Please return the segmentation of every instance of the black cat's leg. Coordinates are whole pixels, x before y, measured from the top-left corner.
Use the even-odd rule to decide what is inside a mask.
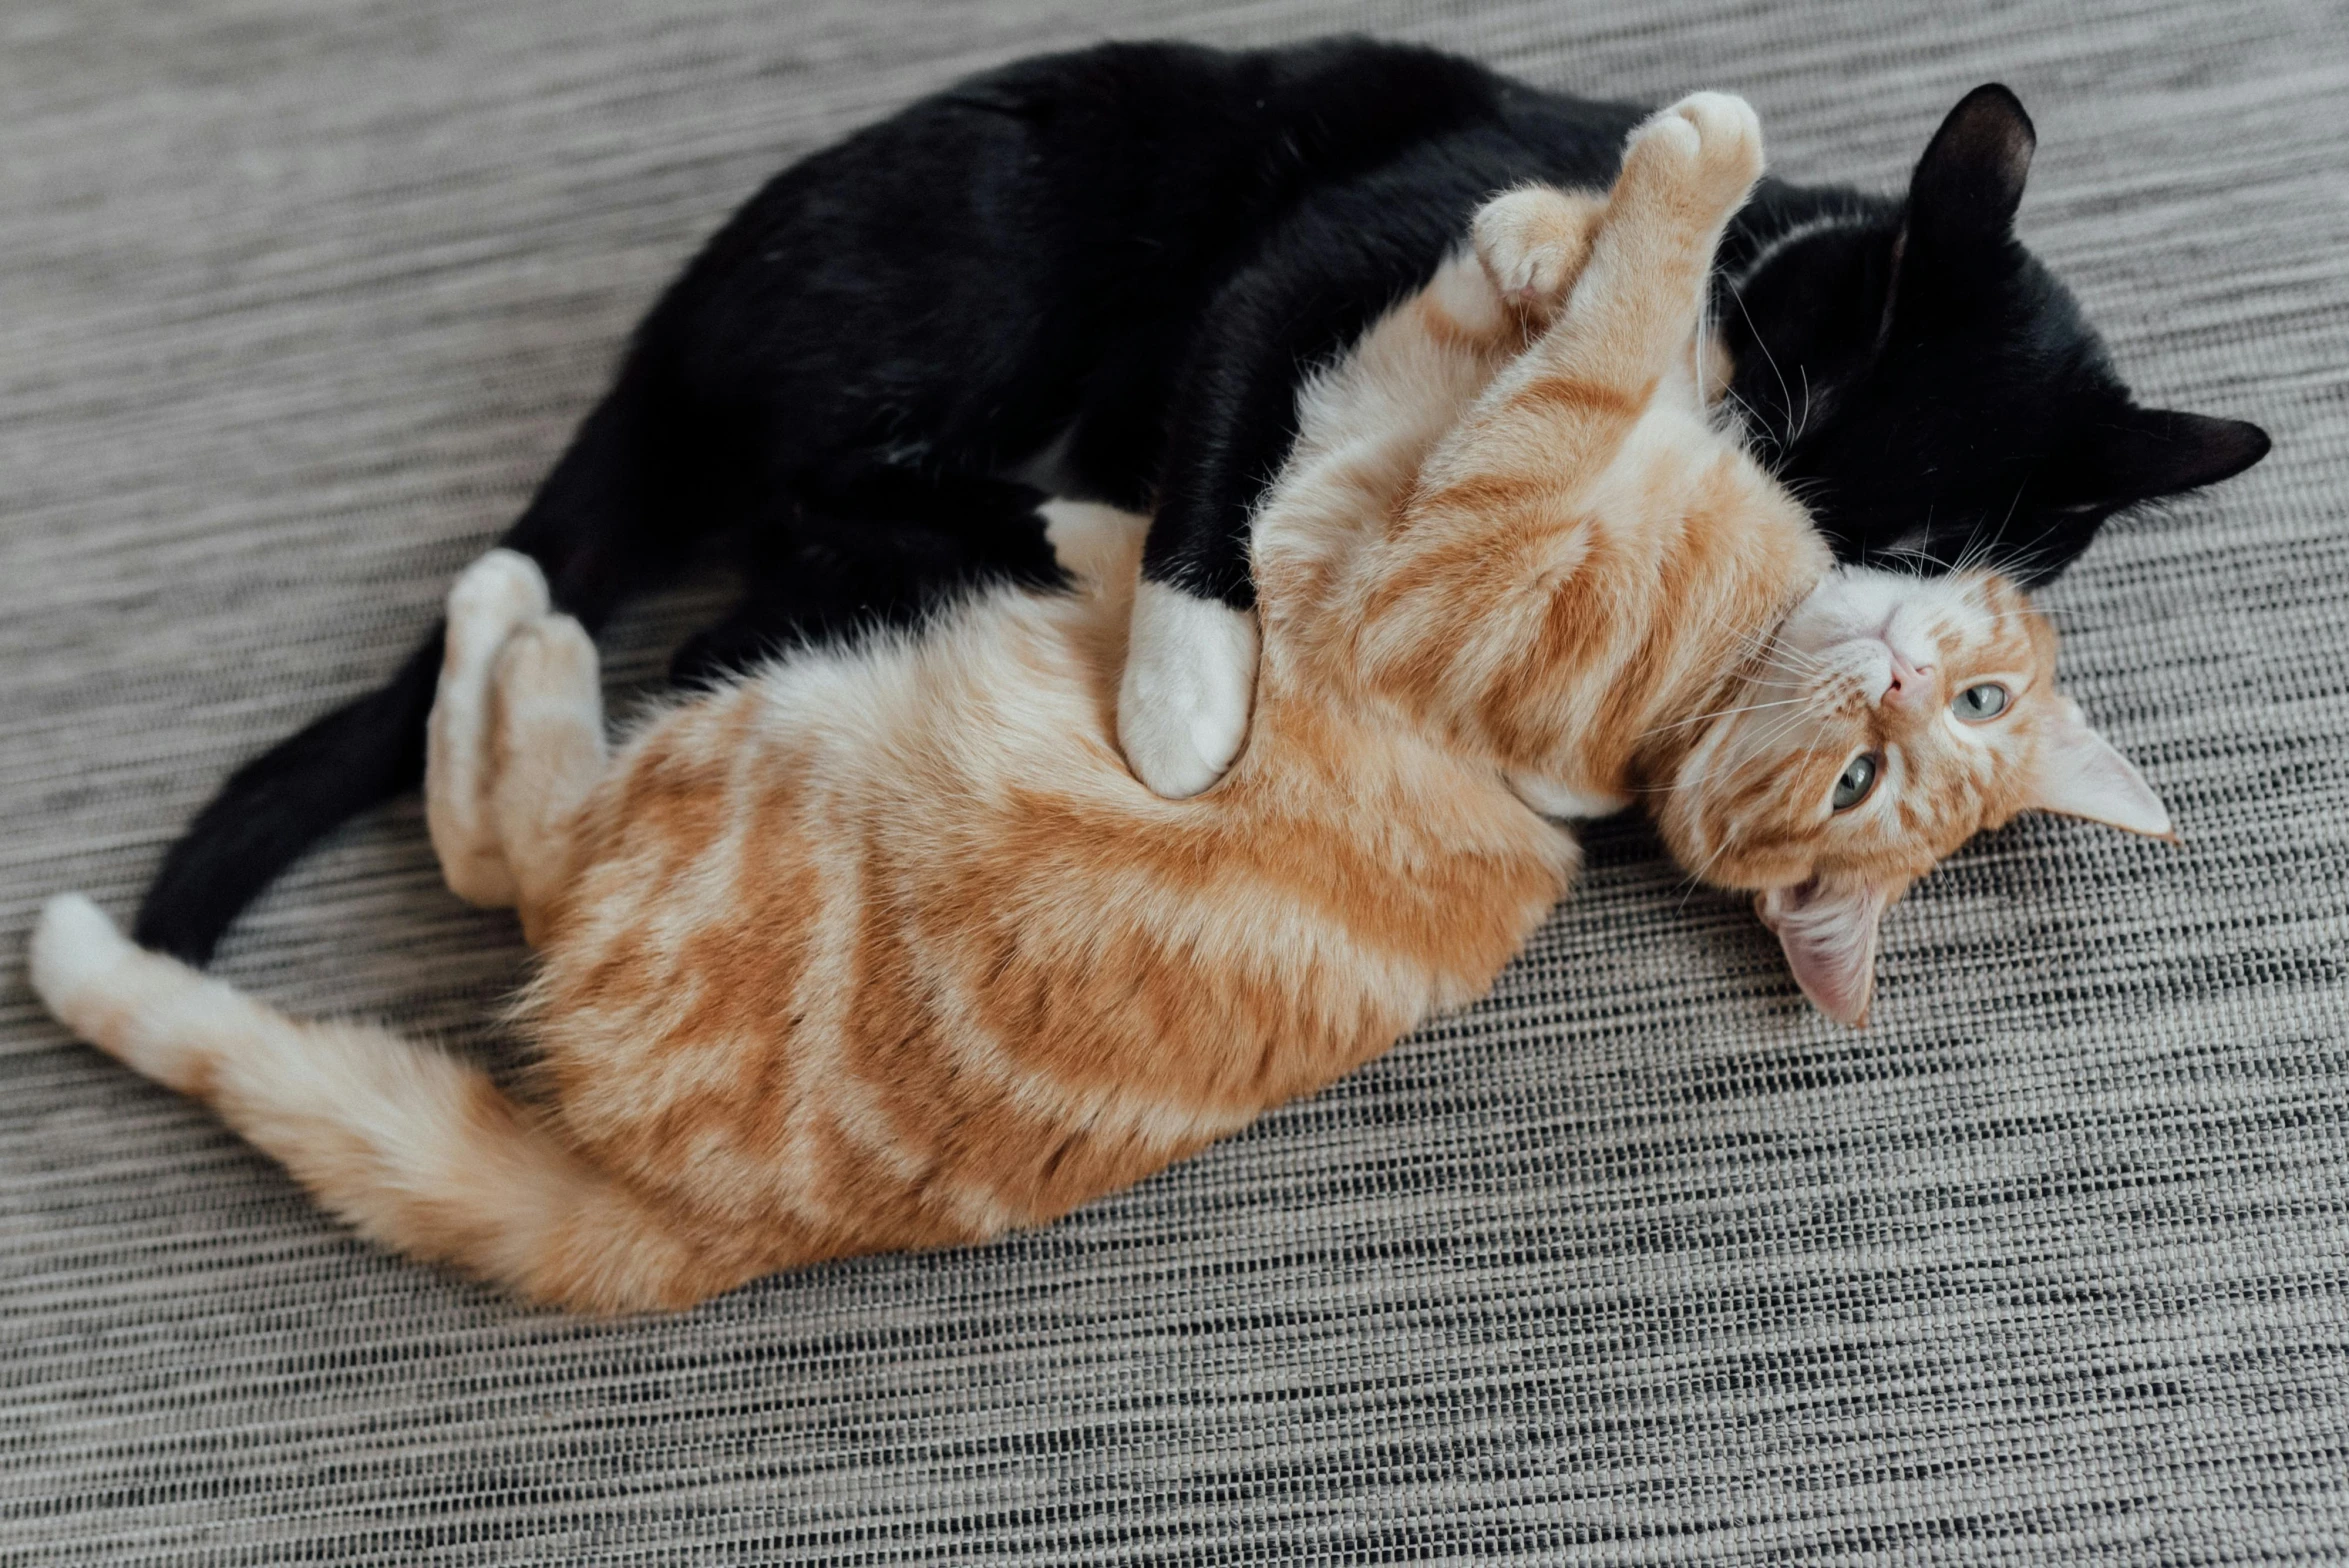
[[[1376,165],[1435,124],[1473,117],[1495,89],[1479,68],[1418,53],[1352,45],[1298,56],[1322,85],[1265,121],[1270,57],[1226,57],[1184,46],[1118,45],[1011,66],[930,98],[786,170],[740,209],[671,287],[640,330],[631,372],[659,365],[667,395],[616,394],[599,411],[505,543],[542,561],[558,604],[592,625],[701,527],[777,510],[765,487],[795,485],[806,470],[881,440],[910,460],[958,470],[995,469],[1020,460],[1076,412],[1106,344],[1180,343],[1204,295],[1263,220],[1328,171]],[[238,772],[169,854],[137,923],[142,941],[201,962],[237,911],[318,836],[418,779],[441,642],[436,628],[389,685],[335,712]],[[1209,485],[1253,494],[1263,480],[1243,451]],[[598,424],[665,422],[642,439],[594,440]],[[1363,49],[1403,73],[1411,90],[1350,63]],[[713,501],[693,487],[708,476],[742,491]],[[1230,539],[1204,547],[1227,562],[1242,556]],[[1102,493],[1134,499],[1132,474]],[[1266,163],[1271,145],[1295,156]]]
[[[1493,192],[1529,178],[1603,188],[1618,167],[1622,136],[1641,116],[1635,107],[1532,96],[1512,100],[1507,128],[1465,127],[1360,177],[1322,187],[1278,229],[1205,310],[1174,395],[1119,702],[1118,731],[1129,764],[1154,791],[1171,797],[1196,793],[1219,778],[1245,737],[1258,647],[1247,558],[1250,518],[1294,443],[1297,392],[1310,372],[1335,358],[1384,310],[1424,284],[1447,251],[1465,240],[1470,214]]]
[[[1248,565],[1248,519],[1264,487],[1263,478],[1286,456],[1286,408],[1278,425],[1282,439],[1248,441],[1253,457],[1198,477],[1199,489],[1168,488],[1188,504],[1158,509],[1146,539],[1142,575],[1136,591],[1118,700],[1118,735],[1127,763],[1152,791],[1167,798],[1187,798],[1213,785],[1235,757],[1248,729],[1260,638]]]
[[[1174,398],[1155,512],[1147,537],[1118,704],[1118,733],[1129,765],[1151,790],[1170,799],[1196,794],[1220,778],[1243,742],[1253,699],[1258,640],[1248,554],[1251,517],[1295,441],[1298,391],[1312,371],[1336,357],[1385,309],[1425,282],[1448,249],[1464,239],[1469,212],[1488,191],[1479,183],[1427,191],[1418,170],[1400,167],[1322,194],[1269,241],[1251,266],[1234,277],[1207,310]]]
[[[1289,320],[1285,330],[1257,336],[1233,306],[1256,288],[1266,302],[1281,292],[1279,278],[1252,276],[1237,281],[1239,300],[1220,301],[1175,407],[1159,499],[1146,539],[1118,698],[1118,736],[1128,764],[1151,791],[1170,799],[1196,795],[1219,780],[1244,742],[1251,709],[1260,642],[1248,553],[1251,517],[1294,442],[1297,391],[1313,364],[1337,351],[1368,319]]]
[[[967,590],[1001,581],[1050,588],[1065,584],[1037,509],[1044,495],[1029,486],[984,476],[922,474],[878,467],[848,480],[818,485],[806,500],[787,504],[791,515],[758,526],[751,536],[746,597],[728,619],[688,640],[672,660],[671,679],[684,682],[724,678],[790,648],[841,642],[871,629],[910,626]]]

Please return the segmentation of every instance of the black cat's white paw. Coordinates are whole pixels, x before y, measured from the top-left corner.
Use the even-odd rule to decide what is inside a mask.
[[[1227,770],[1244,740],[1251,711],[1258,653],[1258,631],[1255,615],[1145,579],[1138,584],[1118,705],[1118,734],[1129,766],[1152,792],[1169,799],[1187,798],[1211,787]]]

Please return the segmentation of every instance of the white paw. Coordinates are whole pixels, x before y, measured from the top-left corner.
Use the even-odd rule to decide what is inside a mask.
[[[495,547],[470,565],[454,583],[447,598],[447,665],[462,669],[484,669],[515,628],[548,612],[551,598],[542,572],[535,562],[518,552]]]
[[[1739,143],[1751,143],[1758,153],[1761,136],[1758,115],[1749,102],[1738,95],[1715,91],[1700,91],[1688,94],[1665,112],[1685,120],[1698,131],[1700,139],[1707,148],[1734,154]]]
[[[54,895],[42,908],[31,937],[29,967],[32,986],[48,1011],[62,1022],[76,1026],[75,1011],[98,989],[117,962],[137,950],[90,899],[76,892]]]
[[[1149,518],[1102,504],[1056,499],[1045,503],[1038,509],[1057,560],[1065,570],[1096,585],[1132,579],[1141,542],[1147,530]]]
[[[1642,162],[1672,165],[1693,162],[1702,144],[1696,124],[1677,112],[1676,106],[1654,115],[1634,128],[1626,142],[1625,166],[1627,170]]]
[[[1764,163],[1762,132],[1757,114],[1747,101],[1731,93],[1693,92],[1657,115],[1634,133],[1634,141],[1649,135],[1666,138],[1678,154],[1694,165],[1708,192],[1733,191],[1739,193],[1761,175]]]
[[[1118,705],[1118,735],[1130,767],[1153,792],[1165,798],[1186,798],[1205,790],[1223,776],[1245,737],[1252,705],[1258,650],[1258,628],[1253,612],[1238,610],[1146,580],[1138,584]]]
[[[594,642],[578,620],[566,614],[547,614],[516,628],[499,654],[494,675],[501,694],[510,701],[516,697],[550,699],[572,705],[584,698],[596,706],[600,726],[600,666]]]
[[[547,615],[550,599],[542,572],[527,556],[500,548],[487,552],[460,575],[447,597],[444,659],[427,731],[426,802],[428,834],[449,886],[458,896],[481,907],[506,907],[516,899],[513,878],[485,815],[489,762],[489,686],[497,657],[516,630]]]
[[[1471,220],[1475,249],[1494,286],[1511,306],[1522,309],[1558,304],[1580,270],[1589,250],[1592,208],[1545,187],[1523,187],[1488,201]]]

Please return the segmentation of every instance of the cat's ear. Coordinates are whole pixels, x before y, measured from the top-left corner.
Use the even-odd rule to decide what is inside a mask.
[[[2049,498],[2061,505],[2114,508],[2211,484],[2236,475],[2264,458],[2272,443],[2263,429],[2249,422],[2170,410],[2130,407],[2090,425],[2067,449],[2053,454],[2042,480]]]
[[[1872,995],[1879,927],[1884,912],[1906,887],[1905,881],[1836,880],[1816,876],[1798,885],[1767,890],[1756,897],[1759,918],[1778,936],[1793,975],[1806,997],[1831,1017],[1855,1028],[1865,1023]]]
[[[1991,82],[1973,90],[1948,113],[1913,172],[1907,204],[1904,246],[1908,259],[1956,260],[1983,247],[2003,244],[2010,237],[2036,145],[2035,129],[2017,97],[2003,85]]]
[[[2121,753],[2087,724],[2076,703],[2064,698],[2058,717],[2041,735],[2028,804],[2033,809],[2083,818],[2135,833],[2177,842],[2167,809],[2140,773]]]

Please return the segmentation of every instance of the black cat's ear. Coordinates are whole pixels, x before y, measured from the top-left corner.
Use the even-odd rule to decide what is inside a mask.
[[[1912,176],[1907,206],[1906,245],[1912,255],[1957,256],[2008,240],[2036,146],[2035,128],[2016,96],[2002,84],[1990,83],[1974,89],[1951,110],[1927,147]]]
[[[2122,506],[2215,483],[2250,468],[2268,453],[2271,440],[2260,427],[2244,421],[2169,410],[2130,407],[2118,416],[2097,421],[2066,451],[2057,456],[2047,476],[2051,498],[2068,505]]]

